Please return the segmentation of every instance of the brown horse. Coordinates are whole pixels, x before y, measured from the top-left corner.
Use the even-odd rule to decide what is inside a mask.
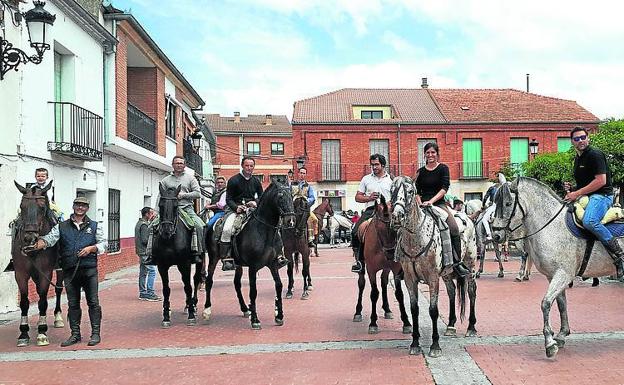
[[[17,221],[11,250],[15,272],[15,279],[19,289],[21,317],[20,332],[17,343],[19,347],[27,346],[30,342],[28,318],[29,303],[28,294],[28,280],[33,279],[39,298],[38,303],[39,315],[37,345],[42,346],[50,345],[47,335],[48,329],[46,315],[48,304],[47,296],[52,277],[52,272],[55,266],[58,256],[56,247],[25,254],[24,248],[34,245],[39,236],[47,235],[54,225],[49,219],[51,215],[47,192],[52,187],[52,181],[43,189],[36,186],[26,188],[15,182],[16,187],[23,194],[20,205],[20,215]],[[57,285],[54,285],[56,290],[55,327],[63,327],[60,304],[60,296],[62,289],[60,283],[62,279],[57,270]]]
[[[307,221],[310,213],[306,197],[299,196],[295,198],[293,202],[295,215],[295,228],[282,228],[281,232],[284,248],[285,256],[292,262],[288,264],[287,275],[288,273],[288,287],[285,298],[289,299],[293,297],[293,288],[294,284],[293,269],[297,272],[299,271],[298,267],[299,257],[300,255],[303,265],[302,275],[303,277],[303,291],[300,299],[305,300],[309,298],[309,290],[312,290],[312,283],[310,273],[310,248],[307,241],[308,231]]]
[[[391,210],[382,194],[380,203],[376,203],[374,215],[371,220],[364,222],[358,229],[358,233],[363,249],[364,263],[371,287],[371,313],[368,334],[374,334],[378,333],[376,305],[379,297],[379,291],[377,287],[377,272],[381,270],[382,300],[382,307],[385,319],[392,319],[393,315],[389,307],[387,291],[389,272],[393,272],[395,292],[395,296],[399,304],[403,326],[403,334],[412,334],[412,327],[405,309],[401,279],[397,277],[401,269],[401,264],[394,261],[394,253],[396,245],[396,232],[390,227],[391,215]],[[366,280],[363,272],[359,273],[358,285],[359,291],[355,314],[353,318],[353,322],[362,322],[362,296]]]
[[[334,214],[334,212],[329,199],[327,198],[323,198],[321,203],[313,210],[313,214],[317,216],[318,222],[318,226],[315,238],[315,242],[314,251],[316,257],[319,257],[318,251],[319,235],[323,227],[323,221],[327,213],[331,218]],[[328,221],[328,228],[330,228]]]

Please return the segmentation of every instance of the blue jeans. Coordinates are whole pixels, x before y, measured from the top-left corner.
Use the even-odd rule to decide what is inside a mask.
[[[207,224],[207,225],[209,228],[213,226],[215,222],[225,214],[225,212],[223,211],[218,211],[211,217]]]
[[[154,289],[154,284],[156,276],[156,265],[146,265],[140,262],[139,281],[139,296],[151,296],[155,294]]]
[[[607,196],[600,194],[594,194],[589,196],[589,203],[587,204],[583,218],[583,226],[589,231],[596,236],[596,238],[605,244],[611,240],[612,236],[608,229],[600,222],[612,204],[613,199],[612,195]]]

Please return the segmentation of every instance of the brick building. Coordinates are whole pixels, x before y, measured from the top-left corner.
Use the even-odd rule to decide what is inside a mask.
[[[292,122],[294,157],[304,157],[308,171],[309,181],[316,182],[319,196],[331,197],[334,207],[357,210],[362,208],[353,200],[361,177],[370,172],[367,159],[371,153],[383,153],[388,160],[390,173],[413,176],[418,168],[423,165],[422,149],[427,142],[436,141],[440,147],[441,161],[449,166],[451,174],[451,193],[463,199],[479,198],[503,162],[522,163],[529,159],[529,141],[539,142],[538,152],[555,152],[569,149],[569,130],[576,125],[583,125],[591,129],[598,127],[599,119],[573,101],[543,96],[511,89],[429,89],[424,78],[422,89],[343,89],[295,102]]]
[[[260,179],[264,187],[268,186],[272,178],[285,179],[288,170],[294,169],[292,141],[292,127],[287,117],[283,115],[250,115],[246,117],[241,117],[239,112],[235,112],[233,117],[227,117],[216,114],[207,114],[203,116],[216,137],[217,156],[214,166],[216,174],[229,178],[240,171],[240,162],[244,154],[254,157],[256,161],[254,175]]]

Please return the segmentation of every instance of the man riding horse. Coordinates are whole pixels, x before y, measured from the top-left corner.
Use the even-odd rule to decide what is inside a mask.
[[[241,172],[228,180],[226,191],[226,209],[225,220],[221,236],[221,241],[219,245],[219,254],[222,258],[224,263],[223,270],[234,270],[234,260],[231,255],[231,245],[234,229],[234,225],[237,219],[242,220],[241,216],[247,213],[249,209],[256,209],[258,201],[263,192],[261,184],[259,180],[253,176],[253,171],[255,167],[255,161],[252,157],[244,156],[241,162]],[[282,255],[278,255],[278,268],[286,266],[289,261]]]
[[[305,197],[307,201],[308,208],[312,207],[315,202],[315,194],[314,189],[310,186],[306,180],[307,170],[304,166],[298,169],[299,173],[299,181],[292,184],[291,189],[292,187],[293,197],[297,195]],[[309,215],[307,220],[308,228],[308,243],[309,247],[314,247],[315,230],[318,231],[318,218],[314,215]]]
[[[587,130],[582,127],[576,127],[571,130],[570,137],[576,153],[573,170],[577,188],[570,192],[571,185],[567,182],[563,183],[567,193],[564,199],[569,202],[573,201],[586,194],[589,198],[589,202],[586,207],[582,222],[584,227],[594,235],[606,247],[614,261],[617,271],[617,278],[621,279],[624,275],[624,252],[614,237],[601,221],[612,204],[613,200],[613,189],[611,172],[605,154],[601,151],[589,145],[590,141]]]

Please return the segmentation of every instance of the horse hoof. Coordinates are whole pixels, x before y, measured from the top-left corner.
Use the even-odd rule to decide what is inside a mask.
[[[555,341],[559,349],[560,348],[564,348],[566,341],[565,339],[557,338],[555,338]]]
[[[416,346],[414,347],[410,347],[409,350],[409,354],[412,355],[421,355],[422,353],[422,348],[420,346]]]
[[[442,353],[441,349],[437,348],[439,349],[430,349],[429,356],[429,357],[433,358],[437,358],[441,356],[442,354]]]
[[[391,312],[385,312],[384,314],[384,318],[387,319],[393,319],[393,313]]]
[[[28,338],[24,338],[26,339],[18,339],[17,343],[17,347],[24,347],[29,345],[30,343],[30,339]]]
[[[54,323],[54,328],[64,328],[65,324],[64,324],[63,320],[55,320]]]
[[[161,326],[163,328],[169,328],[171,326],[171,322],[169,321],[162,321]]]
[[[456,332],[456,328],[454,327],[447,327],[446,332],[445,330],[444,336],[452,337],[456,337],[457,333]]]
[[[307,292],[303,292],[301,296],[301,300],[308,300],[309,298],[309,293]]]
[[[37,346],[45,346],[49,345],[49,340],[47,335],[43,334],[39,334],[37,337],[37,343],[36,341]]]
[[[248,311],[243,311],[243,317],[247,318],[251,316],[251,311],[247,310]]]
[[[521,282],[522,280],[522,278],[520,277],[516,277],[515,280],[517,282]]]
[[[504,273],[505,272],[501,271],[499,272],[497,277],[500,278],[504,278]]]
[[[193,319],[188,319],[187,322],[187,326],[194,326],[198,323],[197,322],[196,318],[191,318]]]
[[[311,284],[309,285],[308,286],[308,291],[313,291],[314,289],[314,288]]]
[[[403,326],[402,333],[405,334],[411,334],[413,330],[412,326]]]
[[[368,334],[375,334],[379,333],[379,328],[376,326],[369,326],[368,330]]]
[[[207,308],[205,308],[202,313],[203,318],[205,321],[209,321],[211,316],[211,308],[209,307]]]
[[[255,323],[251,323],[251,328],[254,330],[261,330],[261,323],[259,322]]]
[[[285,299],[292,299],[293,297],[293,293],[291,292],[287,292],[285,296]]]
[[[283,326],[284,324],[284,320],[276,317],[275,320],[275,324],[278,326]]]
[[[529,281],[529,276],[525,276],[525,278],[524,276],[522,280],[525,281]]]
[[[546,354],[548,358],[552,358],[558,353],[559,347],[557,346],[557,342],[553,341],[549,346],[546,346]]]
[[[357,314],[353,316],[353,322],[362,322],[363,318],[361,314]]]
[[[476,272],[475,274],[475,278],[478,279],[480,278],[480,272]]]
[[[473,329],[473,330],[468,329],[466,332],[465,337],[477,337],[477,331]]]

